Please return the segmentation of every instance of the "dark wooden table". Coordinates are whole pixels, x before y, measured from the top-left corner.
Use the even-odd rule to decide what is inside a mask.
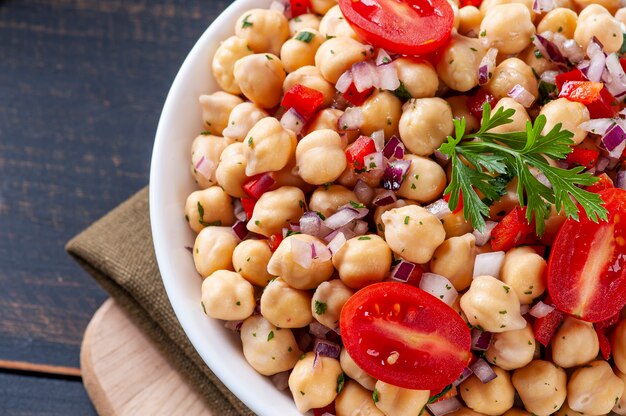
[[[79,351],[83,332],[92,315],[107,296],[63,251],[67,240],[148,183],[150,157],[157,122],[166,94],[179,66],[197,38],[230,1],[194,0],[101,0],[0,0],[0,414],[38,414],[79,415],[95,413],[81,383],[79,367]]]

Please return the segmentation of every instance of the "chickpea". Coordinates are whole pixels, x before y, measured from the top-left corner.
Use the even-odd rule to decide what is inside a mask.
[[[203,189],[213,186],[217,183],[216,174],[216,169],[221,153],[228,145],[232,143],[232,139],[216,136],[202,134],[194,139],[191,149],[191,162],[190,169],[195,180],[199,187]]]
[[[269,273],[273,275],[279,276],[290,286],[297,289],[314,289],[332,276],[334,269],[331,260],[323,261],[314,260],[307,269],[294,260],[294,253],[293,242],[295,240],[309,244],[315,244],[321,247],[323,243],[315,237],[305,234],[295,234],[284,239],[274,253],[271,258],[267,268]]]
[[[547,58],[542,54],[537,54],[538,50],[533,43],[523,51],[516,57],[520,58],[523,61],[538,75],[540,75],[547,71],[555,71],[559,69],[558,65]]]
[[[243,153],[243,144],[238,142],[228,145],[222,152],[215,173],[217,184],[223,188],[228,194],[234,197],[242,197],[246,195],[242,187],[245,182],[249,179],[245,173],[247,162]]]
[[[237,60],[253,53],[248,47],[247,41],[236,36],[231,36],[222,42],[215,53],[212,62],[212,72],[216,81],[221,88],[228,93],[239,95],[241,91],[234,77],[234,66]]]
[[[292,369],[298,361],[298,359],[302,353],[299,348],[292,331],[288,329],[277,328],[260,315],[253,315],[245,320],[242,325],[240,334],[242,342],[244,356],[249,364],[258,372],[263,375],[271,375]]]
[[[446,98],[446,100],[451,109],[453,119],[460,120],[465,117],[466,125],[466,132],[473,132],[477,131],[480,126],[480,122],[469,110],[467,104],[468,96],[459,95]]]
[[[264,118],[270,116],[267,112],[253,103],[249,102],[244,102],[234,107],[231,112],[228,121],[228,127],[225,128],[223,132],[224,136],[240,142],[242,142],[252,127],[259,121]]]
[[[282,96],[281,89],[286,76],[282,63],[276,55],[268,54],[254,54],[242,58],[237,61],[235,65],[234,72],[235,79],[244,95],[251,101],[260,107],[269,109],[278,106]]]
[[[499,221],[508,213],[516,207],[520,205],[517,192],[517,178],[513,178],[506,186],[505,189],[506,193],[498,200],[493,203],[490,207],[489,216],[491,220],[495,221]]]
[[[457,291],[465,290],[471,284],[473,273],[473,266],[476,254],[475,245],[475,238],[473,234],[469,233],[458,237],[453,237],[444,241],[435,251],[430,263],[430,267],[432,272],[446,277],[452,284]]]
[[[613,358],[616,366],[621,373],[626,373],[626,320],[621,320],[613,332],[613,337],[611,345],[612,349]]]
[[[581,412],[576,412],[571,409],[568,405],[567,400],[566,400],[561,407],[555,414],[554,412],[554,416],[590,416],[586,414]]]
[[[492,367],[497,377],[488,383],[483,383],[474,374],[460,384],[460,389],[461,395],[467,406],[477,412],[494,416],[501,415],[513,406],[515,391],[508,372],[497,367]]]
[[[525,411],[517,408],[511,408],[511,409],[504,413],[503,416],[531,416],[531,413]]]
[[[254,287],[239,274],[231,271],[223,270],[217,270],[205,279],[202,284],[202,306],[206,314],[212,318],[226,320],[242,320],[247,318],[253,314],[255,308]]]
[[[543,17],[537,28],[537,33],[542,33],[548,31],[561,34],[567,38],[570,39],[574,37],[574,33],[577,25],[577,14],[571,9],[560,7],[562,8],[557,8],[550,11]]]
[[[283,186],[288,186],[299,187],[302,191],[306,193],[310,193],[314,188],[313,186],[307,183],[298,175],[296,165],[296,161],[294,156],[288,162],[286,166],[282,169],[278,171],[273,172],[272,175],[276,182],[271,188],[276,189]]]
[[[478,85],[478,68],[482,59],[486,52],[484,47],[478,39],[453,34],[447,45],[442,48],[440,60],[436,67],[438,75],[445,83],[449,88],[462,92],[466,92]]]
[[[524,5],[528,10],[531,16],[531,21],[536,17],[536,13],[532,10],[533,0],[486,0],[480,3],[479,8],[484,17],[489,10],[496,6],[506,4],[510,4],[515,3]],[[555,3],[557,3],[561,0],[556,0]],[[564,7],[563,5],[559,7]]]
[[[567,316],[553,337],[551,342],[553,354],[553,361],[558,365],[564,368],[569,368],[585,364],[593,360],[597,355],[599,351],[599,340],[592,324]]]
[[[562,405],[566,398],[567,391],[566,388],[567,377],[565,371],[552,363],[547,361],[539,360],[534,360],[524,367],[514,371],[512,378],[512,382],[520,397],[527,411],[531,412],[539,416],[546,416],[551,414]]]
[[[421,207],[413,205],[391,209],[380,216],[384,226],[384,232],[385,238],[390,248],[399,256],[411,262],[423,264],[430,260],[435,250],[445,240],[445,231],[440,221],[435,216],[425,209]]]
[[[376,225],[377,232],[379,236],[384,237],[384,224],[381,218],[384,213],[394,208],[398,208],[403,207],[409,205],[416,205],[416,202],[402,199],[398,199],[393,203],[383,206],[377,206],[374,212],[374,221]]]
[[[211,226],[202,229],[195,239],[193,250],[193,258],[196,269],[200,275],[204,278],[221,269],[228,270],[232,270],[233,266],[231,260],[233,252],[238,242],[237,238],[230,227],[223,227]]]
[[[340,363],[343,370],[350,378],[357,382],[362,386],[368,390],[373,391],[375,387],[377,380],[372,377],[362,370],[353,360],[350,356],[345,348],[342,348],[340,355]]]
[[[501,273],[500,277],[503,282],[511,286],[517,295],[521,304],[530,304],[534,299],[543,294],[546,288],[545,283],[546,278],[545,276],[547,265],[546,261],[540,256],[530,247],[517,247],[510,250],[506,253],[504,262],[501,269]]]
[[[584,9],[591,5],[597,5],[601,6],[607,10],[610,14],[615,14],[620,7],[620,1],[618,0],[574,0],[574,4],[580,9]]]
[[[460,25],[459,6],[459,2],[456,0],[447,0],[451,7],[453,12],[454,17],[453,20],[453,27],[457,32],[458,30]]]
[[[569,407],[573,410],[579,412],[583,412],[593,416],[605,415],[610,412],[614,405],[618,403],[624,391],[624,382],[617,376],[613,372],[610,366],[606,361],[598,360],[577,369],[571,376],[567,386],[567,399]]]
[[[480,37],[486,39],[489,45],[496,48],[503,54],[515,54],[520,52],[526,48],[531,42],[531,37],[535,32],[535,27],[532,21],[531,15],[527,7],[518,3],[512,3],[510,4],[503,4],[494,6],[488,9],[480,26]]]
[[[445,142],[448,135],[452,134],[454,129],[451,106],[444,100],[436,97],[432,98],[410,99],[402,108],[402,116],[400,119],[399,128],[400,136],[407,149],[413,153],[420,156],[427,156],[433,153],[441,144]]]
[[[335,95],[335,87],[323,78],[318,68],[314,66],[304,66],[290,73],[285,79],[283,86],[283,92],[287,92],[292,87],[297,84],[301,84],[307,87],[314,89],[323,93],[324,97],[323,105],[326,106],[330,105]]]
[[[378,409],[375,404],[371,392],[363,387],[353,380],[348,380],[345,384],[342,390],[337,397],[335,402],[336,414],[338,416],[353,416],[357,415],[378,416],[385,416],[385,414]]]
[[[302,133],[304,136],[314,131],[325,129],[337,130],[338,126],[338,121],[344,112],[338,109],[330,108],[326,108],[314,114],[313,118],[308,121]],[[344,132],[340,130],[339,133],[341,134],[342,148],[346,148],[347,144],[352,142],[359,137],[359,131],[357,130],[346,131]]]
[[[342,282],[347,286],[354,289],[360,289],[370,284],[383,281],[390,268],[392,259],[391,250],[385,241],[380,237],[376,235],[366,235],[352,238],[346,241],[339,251],[333,255],[332,262],[337,271]]]
[[[474,230],[471,224],[465,220],[465,219],[461,210],[457,213],[451,213],[443,217],[441,221],[445,231],[447,239],[464,235],[465,234],[470,233]]]
[[[291,158],[294,156],[297,143],[296,135],[290,130],[284,128],[276,118],[270,117],[266,117],[255,124],[248,133],[244,141],[243,154],[247,161],[246,170],[246,175],[251,176],[260,173],[280,170],[286,166]]]
[[[541,134],[546,134],[558,124],[562,124],[562,129],[568,130],[574,133],[572,139],[576,145],[580,143],[587,137],[587,132],[578,126],[582,123],[591,119],[588,111],[584,104],[576,102],[570,101],[566,98],[559,98],[548,103],[541,109],[540,113],[546,117],[546,124]]]
[[[357,172],[351,167],[353,166],[348,166],[337,180],[336,183],[347,187],[354,188],[359,180],[363,181],[364,183],[373,188],[379,187],[384,172],[380,169],[376,169],[363,172]]]
[[[298,16],[289,20],[290,35],[293,36],[300,31],[308,28],[312,29],[319,30],[320,21],[320,17],[312,13],[307,13]]]
[[[530,121],[530,118],[525,108],[515,100],[509,97],[503,97],[498,102],[491,112],[492,116],[499,108],[512,109],[516,112],[512,116],[512,122],[508,124],[502,125],[491,129],[490,131],[496,133],[502,133],[526,131],[526,123]]]
[[[264,193],[259,199],[255,205],[252,217],[247,224],[248,230],[268,237],[274,234],[282,232],[282,228],[288,227],[290,223],[298,220],[304,212],[304,193],[297,187],[284,186],[275,190]]]
[[[535,97],[538,97],[538,84],[531,67],[518,58],[508,58],[500,63],[495,69],[492,77],[485,88],[494,95],[498,100],[507,96],[513,87],[518,84],[523,87],[531,94]]]
[[[478,276],[473,279],[469,290],[461,297],[460,303],[461,308],[467,317],[470,324],[474,325],[478,325],[487,331],[497,333],[521,329],[526,327],[527,323],[520,313],[520,303],[514,290],[509,286],[497,279],[491,276]]]
[[[345,152],[342,146],[342,140],[338,133],[333,130],[327,129],[315,131],[307,135],[298,142],[296,150],[296,162],[299,174],[303,180],[310,184],[319,185],[335,181],[343,172],[346,168],[347,164]]]
[[[261,239],[262,240],[249,239],[239,243],[233,252],[232,261],[234,268],[242,277],[254,285],[264,288],[273,277],[267,271],[267,265],[272,255],[272,251],[269,247],[267,240]]]
[[[345,71],[351,68],[353,64],[366,60],[372,55],[373,51],[372,47],[361,43],[349,37],[343,36],[339,36],[326,41],[318,48],[315,58],[315,64],[324,78],[328,81],[334,84]]]
[[[491,344],[486,352],[486,359],[491,363],[505,370],[512,370],[524,367],[530,363],[533,359],[536,347],[536,343],[533,332],[532,327],[529,325],[522,329],[493,334],[492,340]]]
[[[307,325],[313,321],[313,317],[310,308],[312,296],[308,291],[295,289],[291,287],[283,280],[279,277],[270,281],[264,290],[260,300],[261,310],[261,314],[270,322],[280,328],[301,328]]]
[[[359,41],[361,40],[346,20],[341,11],[338,5],[336,5],[329,10],[322,18],[319,27],[320,33],[326,38],[337,37],[341,36],[345,37],[349,37]]]
[[[324,41],[324,37],[318,31],[309,28],[300,31],[292,38],[286,41],[282,46],[280,53],[280,57],[284,67],[287,72],[292,72],[304,66],[315,64],[315,55],[319,47]]]
[[[268,53],[276,55],[279,54],[282,45],[290,36],[289,23],[282,12],[276,10],[260,9],[252,9],[245,13],[236,21],[235,32],[237,36],[245,40],[251,49],[256,53]]]
[[[235,219],[232,207],[232,202],[231,198],[219,185],[202,190],[196,191],[189,195],[186,201],[185,208],[185,216],[191,228],[198,234],[205,226],[212,225],[234,225]]]
[[[623,40],[622,32],[620,22],[616,19],[602,6],[598,4],[592,4],[584,9],[579,15],[577,25],[574,34],[574,38],[579,45],[586,51],[589,43],[594,36],[600,41],[603,46],[603,51],[607,53],[612,53],[620,50]]]
[[[385,415],[404,416],[414,416],[417,409],[421,409],[425,406],[429,399],[430,394],[430,390],[413,390],[399,387],[380,381],[376,381],[375,390],[378,394],[378,401],[374,403]]]
[[[615,14],[615,19],[622,23],[626,25],[626,7],[624,7],[617,10],[617,12]]]
[[[199,98],[199,102],[202,108],[202,115],[204,126],[211,134],[222,135],[223,130],[227,127],[229,116],[234,107],[243,102],[238,96],[221,91],[219,91],[209,95],[201,95]]]
[[[329,281],[323,282],[316,288],[311,301],[311,308],[314,318],[322,324],[330,328],[334,328],[338,326],[341,311],[343,306],[352,295],[355,292],[349,288],[339,279],[334,279]]]
[[[320,15],[324,15],[328,13],[330,9],[337,5],[337,0],[311,0],[310,3],[312,11]]]
[[[425,98],[434,97],[437,91],[439,85],[439,81],[437,73],[431,64],[426,61],[414,59],[406,57],[402,57],[393,62],[397,70],[398,77],[409,94],[414,98]]]
[[[349,189],[340,185],[333,184],[328,186],[321,186],[316,189],[310,197],[309,206],[310,210],[319,212],[326,217],[328,217],[337,211],[339,207],[341,207],[347,204],[351,201],[357,202],[358,199],[352,190]]]
[[[421,203],[429,203],[440,197],[446,185],[446,176],[444,170],[435,162],[427,158],[408,154],[404,156],[404,160],[409,160],[411,163],[406,174],[406,178],[397,192],[399,196],[417,201]]]
[[[370,135],[376,131],[380,130],[384,130],[385,137],[390,137],[395,134],[398,134],[398,127],[402,111],[402,102],[393,93],[386,91],[376,91],[369,97],[368,97],[361,107],[364,121],[360,128],[361,134]]]
[[[313,352],[308,352],[298,361],[289,377],[289,387],[292,393],[298,411],[305,413],[312,408],[318,408],[326,406],[332,402],[337,397],[338,384],[343,375],[339,361],[333,358],[322,356],[318,356],[316,366],[312,365],[316,356]]]
[[[620,399],[614,406],[612,410],[615,413],[619,415],[626,415],[626,374],[623,373],[616,369],[613,370],[615,374],[624,384],[625,388],[621,395]]]
[[[460,19],[458,31],[461,35],[469,37],[477,37],[480,32],[480,27],[483,17],[479,9],[474,6],[464,6],[459,9],[459,19]]]
[[[484,416],[484,414],[482,413],[476,412],[473,410],[467,407],[461,407],[461,408],[451,413],[446,414],[449,416]]]

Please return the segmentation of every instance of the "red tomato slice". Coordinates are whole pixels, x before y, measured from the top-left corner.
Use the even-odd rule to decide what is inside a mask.
[[[597,162],[599,155],[599,151],[591,149],[584,149],[579,147],[575,147],[566,157],[566,162],[572,164],[577,164],[586,168],[591,168],[595,166]]]
[[[470,346],[471,340],[469,329],[459,314],[438,299],[418,288],[402,283],[384,282],[368,286],[354,294],[343,307],[340,319],[340,326],[343,343],[349,354],[360,368],[372,376],[385,382],[404,388],[437,391],[456,380],[471,360]]]
[[[626,191],[618,188],[611,188],[599,193],[608,211],[608,221],[595,223],[588,219],[583,210],[580,210],[580,222],[568,218],[561,228],[554,243],[548,265],[548,289],[555,306],[564,312],[589,322],[597,322],[602,321],[616,314],[626,305]]]
[[[453,27],[454,13],[447,0],[370,0],[366,1],[352,0],[339,0],[339,6],[344,16],[358,35],[367,42],[377,47],[383,48],[390,52],[406,55],[421,55],[429,53],[441,47],[448,40]]]
[[[493,109],[497,103],[496,98],[492,94],[481,88],[474,95],[469,97],[467,101],[467,105],[468,109],[478,120],[482,120],[483,106],[487,101]]]

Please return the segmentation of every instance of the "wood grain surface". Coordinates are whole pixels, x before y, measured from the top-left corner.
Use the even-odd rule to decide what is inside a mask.
[[[225,1],[121,0],[114,1],[60,0],[0,0],[0,289],[0,368],[27,367],[24,374],[0,373],[0,409],[6,410],[5,403],[20,403],[19,393],[13,400],[9,389],[19,385],[33,389],[48,382],[45,394],[52,399],[55,390],[69,384],[68,392],[82,389],[74,374],[66,380],[42,378],[28,382],[27,373],[43,374],[42,369],[76,372],[79,365],[79,347],[86,324],[106,295],[63,251],[66,241],[147,183],[152,144],[161,107],[178,68],[196,40],[208,25],[229,3]],[[81,398],[65,400],[68,404],[87,405],[83,391]],[[60,414],[85,414],[81,411]]]

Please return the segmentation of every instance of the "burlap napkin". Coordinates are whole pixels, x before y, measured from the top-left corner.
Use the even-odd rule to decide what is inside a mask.
[[[168,359],[190,382],[199,391],[214,415],[253,415],[217,378],[205,364],[188,340],[171,307],[161,280],[153,248],[149,216],[148,197],[148,189],[144,188],[136,194],[68,242],[66,249],[80,265],[94,277],[97,281],[131,316],[144,332],[150,336]]]

